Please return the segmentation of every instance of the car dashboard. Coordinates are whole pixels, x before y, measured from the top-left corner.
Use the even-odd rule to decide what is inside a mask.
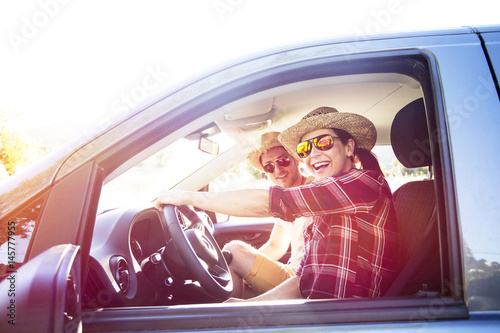
[[[146,208],[132,208],[111,210],[97,216],[94,231],[89,261],[89,267],[86,277],[82,303],[84,308],[96,308],[126,306],[161,305],[169,305],[206,302],[212,301],[196,281],[190,280],[185,267],[173,242],[160,212],[153,207]],[[207,214],[197,212],[204,226],[199,226],[200,222],[193,222],[177,209],[177,216],[183,230],[209,228],[213,231],[213,226]]]

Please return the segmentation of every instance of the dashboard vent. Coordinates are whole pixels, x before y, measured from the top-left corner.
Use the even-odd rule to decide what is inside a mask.
[[[94,266],[96,264],[94,259],[90,257],[89,265],[89,269],[83,294],[83,298],[82,307],[87,308],[96,308],[102,306],[108,306],[112,301],[112,296],[105,284],[98,271]]]
[[[112,266],[115,280],[117,283],[120,289],[123,293],[127,292],[130,286],[130,271],[129,266],[127,262],[124,258],[115,258],[114,263]]]

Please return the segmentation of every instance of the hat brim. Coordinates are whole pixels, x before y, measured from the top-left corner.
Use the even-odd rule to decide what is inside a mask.
[[[373,150],[377,137],[376,129],[372,122],[365,117],[354,113],[340,112],[331,112],[333,113],[323,114],[303,119],[298,123],[283,131],[279,137],[280,141],[283,145],[296,159],[301,160],[296,151],[296,148],[305,134],[318,129],[341,129],[351,134],[358,148],[363,148],[369,151]]]
[[[262,155],[266,153],[271,149],[277,147],[283,147],[281,143],[280,142],[276,140],[273,144],[264,148],[260,147],[262,148],[256,149],[251,151],[247,158],[251,166],[263,172],[265,172],[260,159]]]

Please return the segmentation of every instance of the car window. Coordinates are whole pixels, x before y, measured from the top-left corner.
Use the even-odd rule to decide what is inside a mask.
[[[24,262],[36,223],[39,217],[43,200],[39,199],[29,205],[19,214],[14,218],[0,221],[0,280],[2,280],[9,275],[9,272],[15,271]]]
[[[204,104],[196,110],[208,112],[220,129],[238,137],[239,142],[245,142],[245,120],[253,127],[260,118],[248,117],[258,108],[260,100],[269,100],[277,106],[277,111],[268,113],[277,119],[276,129],[284,128],[295,121],[290,116],[300,116],[292,113],[296,104],[297,111],[306,107],[301,104],[303,98],[316,99],[316,94],[325,94],[329,98],[333,92],[367,96],[359,99],[367,105],[356,105],[366,109],[365,114],[378,120],[376,126],[380,133],[379,147],[374,149],[393,193],[408,182],[423,183],[428,191],[418,192],[419,197],[401,195],[406,206],[398,210],[408,217],[401,229],[407,237],[429,234],[431,238],[421,237],[422,241],[412,243],[415,247],[405,247],[404,268],[408,267],[409,277],[403,276],[404,292],[397,291],[391,295],[404,296],[423,295],[418,301],[429,298],[429,302],[444,301],[442,311],[431,318],[451,315],[461,317],[466,309],[462,296],[462,289],[453,283],[461,278],[450,266],[460,264],[456,244],[458,240],[454,235],[456,230],[453,192],[444,194],[444,189],[453,188],[452,169],[446,137],[431,141],[429,133],[446,131],[446,124],[441,116],[445,108],[434,102],[441,92],[434,89],[428,69],[430,59],[420,55],[411,58],[406,55],[392,56],[372,61],[363,58],[340,64],[348,66],[319,66],[318,71],[323,78],[332,70],[329,80],[299,82],[260,93],[238,103],[227,100]],[[208,163],[207,168],[201,167],[214,158],[197,151],[197,141],[181,139],[157,154],[104,186],[101,201],[103,206],[115,199],[120,207],[138,203],[144,185],[145,201],[150,203],[161,189],[170,188],[197,190],[208,188],[211,192],[250,188],[268,188],[271,184],[264,174],[252,168],[245,159],[248,152],[237,145],[226,154],[220,154],[220,163]],[[431,165],[435,181],[415,181],[429,177],[429,170],[425,168],[407,169],[395,160],[391,145],[403,140],[393,140],[389,132],[399,111],[419,99],[422,103],[426,121],[419,121],[427,130],[425,139],[413,139],[411,134],[406,137],[423,146],[424,152],[407,148],[409,155],[421,153],[432,158],[436,163],[418,165]],[[358,74],[360,63],[368,73],[376,67],[378,72],[398,70],[402,73],[396,76],[389,75],[349,76],[344,74],[350,70]],[[225,223],[218,230],[218,236],[232,237],[241,232],[236,224]],[[265,85],[258,80],[252,81],[252,93],[269,87],[269,78],[265,78]],[[422,258],[432,257],[429,269],[412,264],[420,259],[418,253],[423,253]],[[406,310],[413,313],[415,308],[412,300],[396,306],[411,306]],[[424,215],[425,223],[413,223],[412,217]],[[113,214],[103,215],[98,218],[108,223],[112,220]],[[368,102],[370,94],[378,91],[377,102]],[[414,225],[423,227],[425,232],[415,231]],[[178,112],[188,113],[191,109],[186,106],[186,110],[179,108]],[[434,204],[427,204],[428,198],[433,198]],[[416,79],[409,80],[405,75],[410,74]],[[234,96],[223,91],[220,96]],[[400,132],[410,133],[405,126]],[[422,205],[429,209],[422,214]],[[335,72],[336,68],[342,68],[341,74]],[[370,300],[371,304],[377,305],[377,300]],[[358,98],[347,100],[348,105]],[[428,311],[427,303],[421,307]],[[238,221],[232,217],[227,222]],[[392,319],[391,313],[387,313],[388,319]],[[403,160],[412,159],[403,155]],[[422,272],[429,275],[420,277]],[[411,127],[418,122],[410,122]],[[222,217],[217,222],[226,221]],[[455,306],[460,310],[455,313]],[[119,178],[125,179],[121,184]]]

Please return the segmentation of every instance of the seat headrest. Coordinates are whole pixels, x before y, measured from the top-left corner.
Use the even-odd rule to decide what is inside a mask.
[[[391,144],[396,157],[406,168],[416,168],[433,165],[432,164],[428,127],[423,97],[408,104],[397,113],[393,121],[391,128]]]

